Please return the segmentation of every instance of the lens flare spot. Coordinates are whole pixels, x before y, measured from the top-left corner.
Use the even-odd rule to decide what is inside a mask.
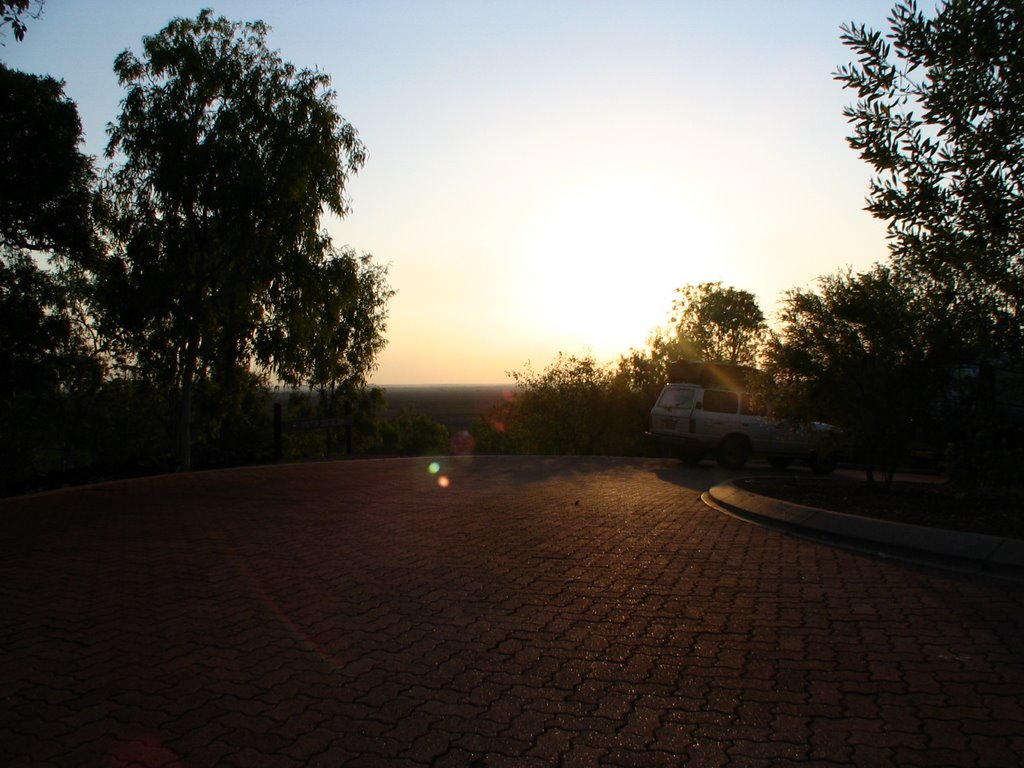
[[[437,462],[431,462],[428,466],[428,470],[430,474],[437,474],[440,470],[440,464]]]
[[[450,484],[450,479],[446,476],[442,475],[437,478],[438,487],[443,488],[448,488]]]

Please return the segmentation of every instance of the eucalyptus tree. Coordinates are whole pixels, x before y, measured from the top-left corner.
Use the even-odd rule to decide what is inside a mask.
[[[327,73],[293,66],[267,47],[268,27],[261,22],[235,23],[204,10],[194,19],[176,18],[157,34],[144,38],[141,56],[127,50],[118,55],[113,68],[126,91],[119,119],[111,126],[107,155],[112,164],[107,180],[114,245],[111,268],[104,274],[104,319],[109,329],[116,331],[139,371],[174,388],[178,402],[178,458],[181,468],[190,467],[190,419],[194,383],[207,377],[227,379],[248,364],[272,373],[283,364],[289,376],[310,371],[310,361],[300,362],[292,345],[305,337],[288,329],[299,305],[332,301],[321,286],[305,295],[336,259],[328,237],[321,231],[323,213],[347,214],[346,182],[365,162],[365,150],[354,128],[339,115]],[[381,317],[350,303],[346,321],[354,327],[382,330]],[[362,356],[356,364],[364,368],[373,361]]]
[[[376,357],[386,344],[383,333],[386,328],[388,300],[395,294],[388,284],[386,267],[374,262],[369,255],[358,255],[349,248],[336,249],[328,243],[324,245],[327,258],[310,269],[287,277],[291,284],[279,309],[280,322],[266,324],[257,332],[256,346],[257,360],[274,367],[278,375],[285,383],[295,386],[307,386],[320,393],[327,410],[334,411],[340,395],[348,396],[366,384],[366,374],[374,368]]]

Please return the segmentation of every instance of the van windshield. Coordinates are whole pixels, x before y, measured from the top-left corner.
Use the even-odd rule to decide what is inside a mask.
[[[658,401],[658,406],[663,407],[677,407],[688,408],[692,407],[694,399],[695,390],[691,388],[666,388],[661,395]]]

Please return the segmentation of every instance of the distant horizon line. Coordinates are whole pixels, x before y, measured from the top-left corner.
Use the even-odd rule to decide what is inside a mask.
[[[367,383],[366,387],[385,389],[416,388],[513,388],[517,386],[514,382],[485,383],[411,383],[385,384],[373,382]],[[294,390],[313,389],[308,385],[291,387],[279,382],[270,384],[271,389],[282,390]]]
[[[387,384],[372,382],[367,385],[383,389],[392,388],[406,388],[429,387],[439,388],[442,387],[486,387],[493,388],[502,387],[511,388],[517,386],[512,382],[469,383],[413,383]]]

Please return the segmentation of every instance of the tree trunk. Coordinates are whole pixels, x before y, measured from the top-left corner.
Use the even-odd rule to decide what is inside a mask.
[[[185,351],[185,357],[183,364],[178,417],[178,429],[177,462],[179,471],[186,472],[191,471],[191,415],[193,382],[195,374],[197,355],[197,343],[190,338]]]

